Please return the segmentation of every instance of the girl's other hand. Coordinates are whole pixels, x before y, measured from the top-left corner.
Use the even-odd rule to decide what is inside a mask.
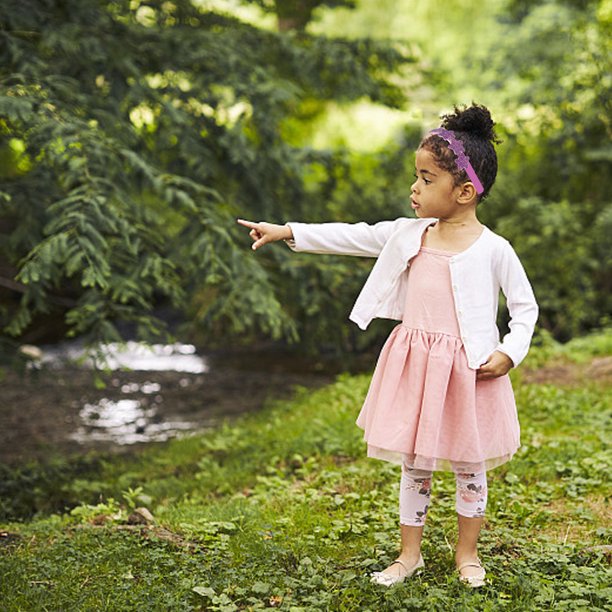
[[[508,355],[500,351],[495,351],[488,359],[486,363],[479,368],[476,376],[477,380],[490,380],[507,374],[514,364]]]
[[[237,219],[237,223],[250,229],[249,234],[253,241],[252,249],[255,250],[268,243],[283,240],[289,240],[294,238],[290,227],[286,225],[281,225],[262,222],[258,223],[241,219]]]

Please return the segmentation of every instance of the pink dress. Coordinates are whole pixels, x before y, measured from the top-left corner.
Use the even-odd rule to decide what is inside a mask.
[[[476,370],[469,368],[456,317],[450,278],[449,260],[453,253],[422,247],[406,272],[408,279],[403,322],[394,328],[380,354],[368,393],[356,424],[363,429],[369,456],[428,470],[451,470],[457,472],[481,472],[507,462],[519,447],[519,426],[515,401],[508,375],[485,381],[476,381]]]

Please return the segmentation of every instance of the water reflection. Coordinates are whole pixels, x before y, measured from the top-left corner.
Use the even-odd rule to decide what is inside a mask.
[[[116,344],[108,344],[101,347],[107,358],[108,366],[114,370],[126,368],[133,370],[146,371],[169,371],[195,373],[205,373],[210,369],[202,357],[196,354],[195,346],[177,343],[170,345],[157,344],[153,345],[131,341],[124,345]]]
[[[140,392],[144,394],[150,394],[159,392],[161,389],[161,385],[158,383],[153,383],[148,381],[140,385],[137,383],[129,383],[121,385],[121,392],[126,394],[131,393],[135,393]]]
[[[199,428],[197,423],[179,420],[165,420],[159,410],[163,401],[161,383],[153,381],[137,382],[113,379],[112,384],[121,394],[134,396],[129,399],[117,399],[103,398],[93,403],[86,403],[79,412],[80,426],[68,437],[82,444],[94,442],[108,442],[121,445],[143,442],[164,441],[185,431]],[[142,342],[130,341],[124,343],[112,343],[100,345],[96,353],[105,357],[104,368],[116,371],[179,372],[187,375],[209,373],[209,365],[203,357],[197,354],[195,345],[178,343],[165,345],[161,344],[150,345]],[[92,351],[81,344],[74,342],[44,348],[42,362],[47,367],[60,368],[69,363],[91,368],[94,364]],[[189,385],[189,378],[181,378],[180,386]]]
[[[162,344],[149,345],[143,342],[129,341],[125,343],[115,343],[103,344],[98,347],[98,352],[105,357],[105,367],[112,370],[127,369],[138,371],[167,371],[191,373],[205,373],[209,371],[208,362],[201,356],[196,354],[196,347],[190,344],[175,343],[166,345]],[[93,367],[93,360],[90,352],[83,346],[77,343],[65,343],[55,347],[44,347],[43,351],[42,364],[53,367],[61,367],[70,362],[75,362],[87,367]]]
[[[272,398],[289,397],[295,387],[315,387],[334,379],[336,371],[319,360],[310,363],[295,352],[279,352],[274,348],[257,351],[227,347],[202,357],[198,355],[194,346],[189,344],[160,345],[151,347],[135,342],[101,347],[115,356],[111,364],[120,369],[94,377],[84,342],[72,341],[43,346],[31,357],[36,360],[26,378],[9,372],[2,381],[0,437],[0,462],[17,463],[30,458],[45,458],[48,451],[71,452],[90,449],[108,450],[186,435],[194,431],[208,429],[226,418],[258,410]],[[142,366],[151,369],[138,371]]]
[[[79,415],[83,424],[69,437],[81,443],[94,441],[103,442],[110,442],[121,445],[126,445],[140,442],[163,441],[176,436],[179,432],[195,428],[195,424],[187,421],[170,421],[160,422],[156,405],[148,406],[144,401],[132,399],[111,400],[103,397],[99,402],[92,404],[87,403],[81,410]]]

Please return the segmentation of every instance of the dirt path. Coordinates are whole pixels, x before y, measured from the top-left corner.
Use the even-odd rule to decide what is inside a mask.
[[[529,383],[550,384],[558,385],[562,386],[567,385],[578,385],[588,381],[596,382],[604,384],[612,384],[612,356],[594,358],[589,362],[584,364],[568,363],[554,363],[538,369],[525,369],[522,374],[522,381]]]

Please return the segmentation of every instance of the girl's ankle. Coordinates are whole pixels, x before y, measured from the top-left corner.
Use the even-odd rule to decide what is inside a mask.
[[[402,551],[399,556],[400,559],[411,562],[417,562],[421,556],[421,552],[420,549],[417,550]]]
[[[478,554],[477,549],[468,549],[464,550],[457,550],[455,554],[455,560],[457,564],[478,559]]]

